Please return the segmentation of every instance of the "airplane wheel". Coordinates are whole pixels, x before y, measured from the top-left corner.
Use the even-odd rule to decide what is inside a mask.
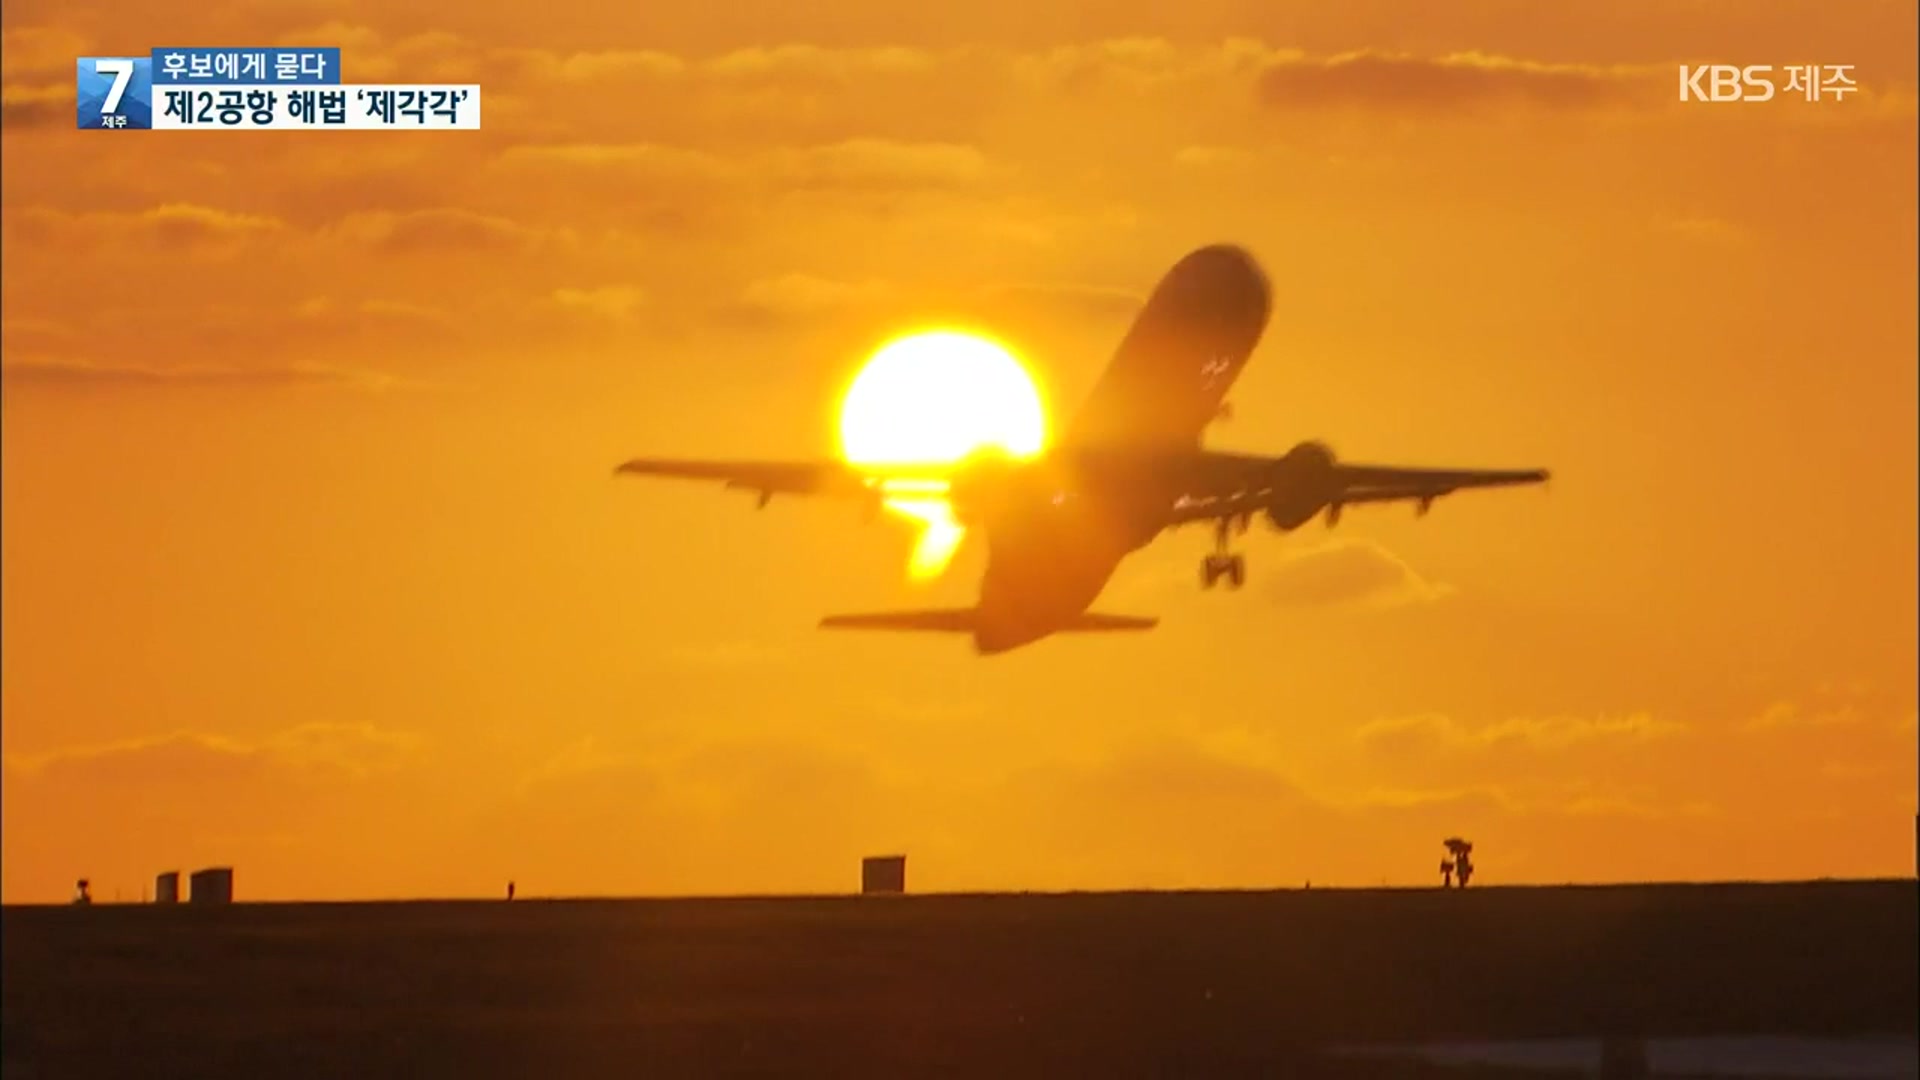
[[[1246,574],[1245,559],[1240,556],[1233,556],[1225,568],[1230,588],[1239,589],[1245,584]]]
[[[1218,569],[1211,557],[1210,557],[1203,560],[1201,571],[1201,578],[1202,588],[1208,590],[1212,589],[1218,580]]]

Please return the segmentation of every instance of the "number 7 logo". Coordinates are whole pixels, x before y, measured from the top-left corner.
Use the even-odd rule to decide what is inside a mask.
[[[134,74],[135,68],[133,60],[125,58],[95,60],[95,73],[101,75],[111,75],[113,80],[102,107],[102,112],[108,114],[116,113],[123,96]]]
[[[76,83],[77,125],[82,129],[127,130],[151,128],[153,90],[150,57],[80,56],[77,60]]]

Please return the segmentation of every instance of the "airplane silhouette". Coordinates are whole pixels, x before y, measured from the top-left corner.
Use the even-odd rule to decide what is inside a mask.
[[[1144,630],[1157,626],[1157,618],[1092,613],[1089,609],[1124,558],[1172,527],[1208,521],[1215,526],[1216,550],[1202,561],[1202,587],[1245,584],[1245,559],[1230,550],[1230,537],[1261,514],[1278,530],[1293,531],[1323,512],[1328,526],[1337,524],[1345,506],[1411,500],[1423,515],[1435,499],[1458,490],[1545,482],[1547,470],[1422,469],[1343,463],[1322,442],[1304,441],[1279,458],[1208,450],[1200,445],[1205,428],[1225,415],[1224,398],[1263,334],[1271,310],[1268,282],[1250,253],[1234,245],[1212,245],[1187,254],[1161,279],[1090,395],[1054,447],[1030,462],[987,451],[950,466],[860,466],[828,461],[794,462],[632,460],[615,473],[723,481],[727,487],[758,492],[761,508],[776,494],[845,496],[879,505],[887,496],[886,480],[936,475],[945,482],[956,521],[983,531],[990,551],[974,608],[904,611],[828,616],[821,628],[965,633],[979,654],[999,654],[1059,633]]]

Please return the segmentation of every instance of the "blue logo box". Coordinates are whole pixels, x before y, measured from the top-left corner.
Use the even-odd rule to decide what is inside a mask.
[[[79,57],[77,63],[76,88],[78,129],[144,130],[152,127],[152,57]]]

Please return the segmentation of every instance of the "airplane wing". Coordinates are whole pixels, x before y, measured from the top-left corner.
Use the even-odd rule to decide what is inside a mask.
[[[1317,444],[1306,444],[1281,459],[1231,454],[1204,454],[1193,464],[1169,513],[1168,526],[1204,521],[1223,521],[1267,513],[1291,529],[1325,509],[1329,524],[1336,523],[1344,506],[1393,502],[1413,502],[1423,515],[1434,500],[1457,491],[1545,483],[1551,474],[1545,469],[1443,469],[1342,463]]]
[[[1370,493],[1382,498],[1418,498],[1424,493],[1445,494],[1456,490],[1541,483],[1550,479],[1550,471],[1542,469],[1514,470],[1458,470],[1349,464],[1335,464],[1334,469],[1344,485],[1355,494]]]
[[[617,466],[615,475],[635,475],[721,482],[728,488],[758,492],[763,505],[774,495],[804,495],[875,498],[881,494],[874,479],[839,462],[827,461],[792,462],[766,461],[714,461],[663,459],[635,459]]]

